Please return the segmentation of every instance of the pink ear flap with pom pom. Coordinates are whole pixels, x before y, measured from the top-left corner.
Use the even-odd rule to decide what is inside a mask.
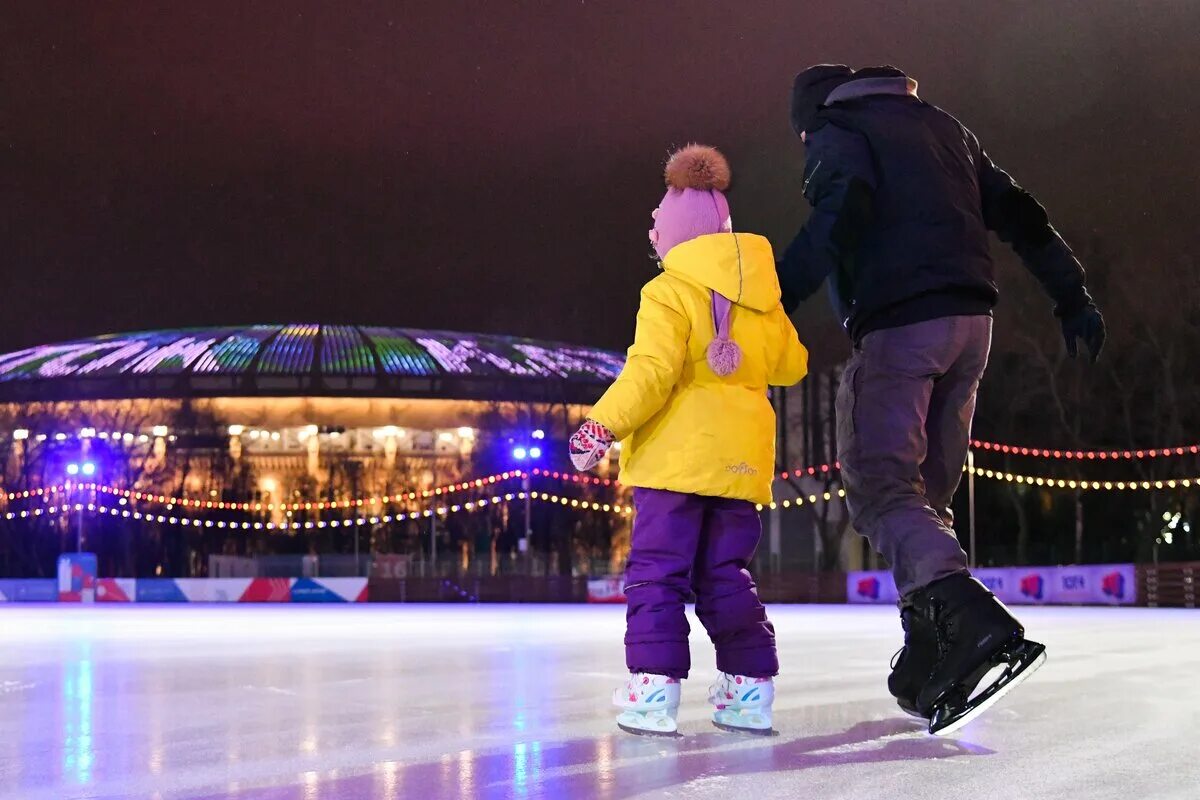
[[[719,292],[712,291],[712,307],[715,335],[707,350],[707,361],[714,374],[725,377],[735,372],[740,364],[742,354],[740,348],[730,337],[730,319],[732,302]]]

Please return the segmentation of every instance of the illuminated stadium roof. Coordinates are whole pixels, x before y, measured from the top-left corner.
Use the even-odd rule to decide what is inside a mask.
[[[331,396],[432,397],[586,403],[595,402],[604,386],[618,374],[624,358],[610,351],[509,337],[383,327],[306,324],[164,330],[110,335],[36,347],[0,355],[0,403],[101,398],[252,396]]]

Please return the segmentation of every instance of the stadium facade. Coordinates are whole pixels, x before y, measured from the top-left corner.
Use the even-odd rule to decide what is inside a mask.
[[[371,499],[430,489],[521,468],[565,466],[560,455],[567,435],[620,370],[624,358],[610,351],[520,338],[400,328],[306,323],[166,330],[110,335],[33,347],[0,356],[0,445],[8,510],[29,509],[36,499],[14,495],[70,485],[71,471],[86,463],[95,484],[218,506],[203,512],[221,519],[222,504],[262,504],[260,513],[228,515],[230,523],[312,520],[318,524],[342,515],[389,513],[389,506]],[[296,515],[284,505],[365,499],[369,502],[350,511],[326,508]],[[393,535],[401,526],[373,526],[388,550],[400,546]],[[70,538],[72,521],[47,517],[39,523]],[[248,547],[212,543],[198,550],[244,553]],[[201,569],[174,567],[174,574],[197,574]],[[24,530],[40,521],[28,517]]]

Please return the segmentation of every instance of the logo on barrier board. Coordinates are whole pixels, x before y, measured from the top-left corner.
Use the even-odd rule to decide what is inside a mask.
[[[1119,571],[1114,571],[1104,575],[1101,582],[1102,591],[1104,595],[1121,600],[1125,598],[1125,576]]]
[[[329,587],[309,578],[299,578],[292,584],[290,598],[291,602],[300,603],[340,603],[347,601]]]
[[[876,577],[867,577],[859,579],[857,586],[857,594],[861,597],[878,600],[880,596],[881,586],[880,580]]]
[[[982,583],[991,591],[995,594],[1003,594],[1005,589],[1005,581],[1003,575],[990,575],[975,573],[978,580]]]
[[[1068,574],[1061,575],[1061,583],[1063,590],[1074,592],[1083,592],[1087,590],[1087,579],[1085,575],[1079,574]]]
[[[1020,590],[1023,595],[1029,598],[1041,601],[1044,597],[1044,579],[1039,573],[1031,573],[1022,577],[1020,581]]]

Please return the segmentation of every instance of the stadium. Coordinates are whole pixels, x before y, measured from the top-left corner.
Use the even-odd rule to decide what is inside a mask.
[[[285,559],[274,568],[288,575],[314,569],[295,560],[325,553],[322,574],[365,574],[359,556],[374,551],[441,559],[524,552],[529,535],[546,527],[542,503],[526,512],[508,497],[523,494],[519,470],[551,470],[565,437],[620,369],[623,357],[608,351],[525,339],[387,327],[308,324],[281,324],[154,331],[103,336],[30,348],[0,356],[0,432],[11,525],[46,545],[46,550],[21,553],[11,540],[1,558],[48,562],[62,538],[99,554],[101,574],[204,575],[217,564],[236,570],[236,558]],[[77,519],[48,513],[56,500],[87,506]],[[133,513],[143,525],[131,535],[127,517],[107,519],[100,509]],[[487,515],[449,513],[494,498]],[[333,555],[353,550],[353,564],[336,567]],[[132,539],[158,544],[151,559]],[[354,547],[337,527],[354,525]],[[569,571],[569,552],[551,569]],[[491,479],[485,486],[456,487],[456,483]],[[432,511],[434,526],[419,517]],[[226,536],[228,526],[245,534]]]

